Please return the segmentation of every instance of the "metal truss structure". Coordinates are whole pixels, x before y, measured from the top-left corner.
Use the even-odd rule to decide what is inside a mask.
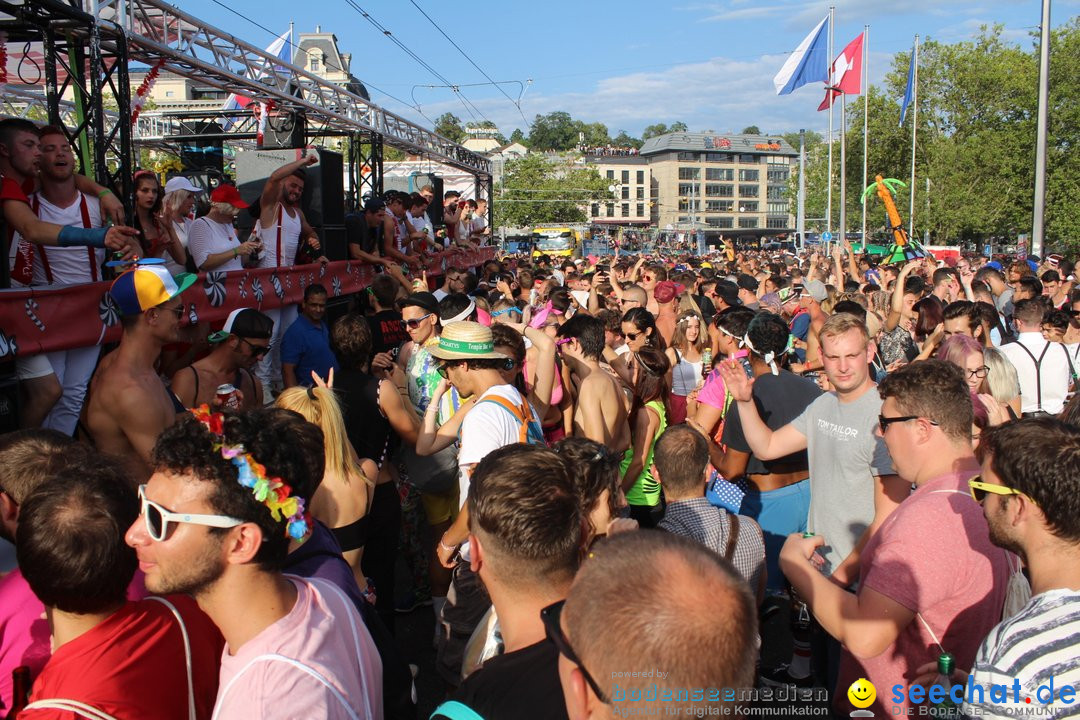
[[[277,109],[304,118],[307,137],[342,136],[349,137],[350,198],[354,207],[366,192],[382,192],[382,150],[385,144],[474,174],[478,186],[491,184],[490,161],[335,84],[279,59],[160,0],[0,0],[0,29],[7,33],[9,45],[24,42],[42,43],[44,95],[17,85],[6,85],[0,112],[22,117],[39,107],[51,123],[67,126],[85,165],[92,158],[96,179],[116,189],[121,197],[130,198],[133,152],[139,146],[173,149],[193,136],[185,134],[181,120],[221,118],[221,111],[148,112],[140,115],[134,128],[130,122],[130,87],[127,63],[161,64],[162,70],[260,102],[272,102]],[[236,119],[219,139],[242,143],[254,140],[255,126],[250,110],[228,113]],[[118,108],[113,113],[102,105],[106,94],[116,98]],[[70,88],[74,101],[61,100]]]

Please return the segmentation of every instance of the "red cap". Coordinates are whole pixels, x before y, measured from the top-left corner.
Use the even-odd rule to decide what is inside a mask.
[[[241,197],[239,192],[235,186],[230,184],[221,184],[211,192],[210,201],[213,203],[227,203],[241,209],[245,209],[249,207],[248,203],[244,202]]]
[[[654,297],[658,303],[668,303],[673,301],[676,297],[682,293],[685,289],[682,285],[671,281],[663,281],[658,283],[654,290]]]

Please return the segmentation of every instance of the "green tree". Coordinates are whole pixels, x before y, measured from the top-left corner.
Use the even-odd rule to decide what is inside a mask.
[[[512,143],[520,143],[523,145],[528,146],[528,139],[524,133],[520,128],[515,128],[510,137],[509,140]]]
[[[494,203],[496,225],[510,227],[523,227],[544,223],[576,223],[588,221],[588,204],[610,197],[606,180],[593,168],[575,168],[571,166],[553,164],[543,155],[531,154],[507,163]]]
[[[438,117],[435,123],[434,132],[456,143],[461,143],[466,139],[467,135],[460,119],[456,116],[448,112]]]
[[[611,139],[606,125],[600,122],[588,124],[578,121],[575,123],[579,134],[584,133],[584,144],[588,146],[605,146],[611,143]]]
[[[536,115],[529,134],[529,147],[536,151],[565,151],[576,147],[578,143],[578,133],[581,128],[581,123],[575,123],[568,112],[560,111],[555,111],[545,115]]]
[[[741,134],[756,135],[761,135],[762,133],[758,126],[752,125],[744,128]]]
[[[633,147],[639,149],[643,145],[643,141],[630,135],[624,130],[620,130],[618,134],[612,139],[612,144],[617,147]]]
[[[677,121],[669,127],[663,123],[659,123],[647,126],[642,133],[642,140],[647,140],[651,138],[670,133],[679,132],[686,132],[689,128],[683,121]]]

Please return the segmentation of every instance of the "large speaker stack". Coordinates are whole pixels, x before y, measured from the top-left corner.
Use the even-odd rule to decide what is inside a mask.
[[[244,200],[254,205],[258,202],[267,178],[279,167],[314,152],[319,158],[319,164],[305,168],[306,180],[301,206],[308,221],[319,233],[325,256],[331,260],[345,260],[348,256],[344,222],[344,169],[343,156],[336,152],[319,149],[265,149],[241,152],[236,155],[236,178],[238,188]],[[237,223],[240,237],[246,238],[257,220],[257,212],[253,214],[241,213]]]
[[[208,171],[222,173],[224,166],[223,144],[220,139],[204,140],[186,139],[180,141],[180,158],[185,170]],[[186,136],[195,135],[221,135],[224,131],[218,122],[210,122],[183,120],[180,123],[182,134]]]

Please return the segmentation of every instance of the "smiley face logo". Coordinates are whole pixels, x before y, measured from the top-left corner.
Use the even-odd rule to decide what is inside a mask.
[[[847,696],[850,702],[854,707],[862,709],[869,707],[876,700],[876,690],[873,684],[864,678],[860,678],[848,688]]]

